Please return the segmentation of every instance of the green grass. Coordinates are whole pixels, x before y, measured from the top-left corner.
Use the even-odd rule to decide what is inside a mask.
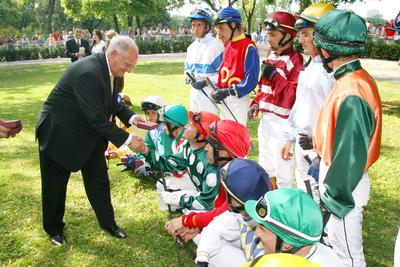
[[[23,121],[24,128],[17,138],[0,140],[0,265],[21,266],[177,266],[174,243],[164,231],[163,226],[168,214],[158,210],[158,201],[154,188],[154,181],[140,180],[126,173],[120,173],[114,161],[110,161],[110,177],[112,198],[118,224],[126,229],[130,237],[125,240],[114,239],[100,229],[85,194],[80,173],[72,175],[68,187],[65,218],[66,226],[65,231],[69,244],[64,247],[56,247],[51,244],[41,225],[41,190],[37,148],[34,138],[34,129],[38,113],[43,102],[65,68],[65,65],[37,65],[39,66],[0,67],[0,117],[8,119],[18,118]],[[365,214],[364,232],[365,250],[369,266],[392,266],[394,242],[399,226],[400,202],[399,190],[400,181],[399,177],[400,169],[398,162],[400,153],[398,134],[400,127],[400,99],[399,84],[388,82],[378,82],[384,107],[382,151],[380,160],[371,168],[372,186],[371,198]],[[131,96],[135,110],[139,111],[140,100],[148,95],[162,95],[169,103],[184,103],[187,107],[189,91],[183,80],[183,61],[165,62],[140,62],[134,73],[126,76],[125,92]],[[253,120],[249,126],[254,144],[257,148],[256,128],[259,121]],[[182,249],[181,254],[189,267],[192,263]],[[252,153],[251,158],[256,158],[257,153]]]

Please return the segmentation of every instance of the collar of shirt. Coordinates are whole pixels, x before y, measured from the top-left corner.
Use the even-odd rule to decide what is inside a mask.
[[[108,57],[107,53],[105,53],[106,60],[109,73],[110,78],[112,75],[113,77],[113,75],[110,68]]]
[[[75,40],[77,44],[80,43],[81,45],[82,41],[81,43],[81,38],[79,39],[75,39]]]

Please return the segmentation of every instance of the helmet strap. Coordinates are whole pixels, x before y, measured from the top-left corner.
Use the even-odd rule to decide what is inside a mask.
[[[284,41],[285,38],[288,33],[284,31],[280,30],[279,30],[283,35],[283,36],[279,42],[278,44],[278,49],[275,49],[278,50],[280,48],[282,48],[292,41],[293,37],[291,36],[288,40]]]
[[[214,167],[218,167],[220,162],[230,161],[233,159],[230,157],[220,157],[219,154],[220,149],[217,148],[213,146],[212,145],[213,149],[214,163],[212,164]]]
[[[298,247],[292,246],[293,247],[289,250],[282,250],[283,243],[284,243],[282,239],[278,236],[276,236],[276,240],[275,249],[276,253],[285,253],[294,254],[299,251],[302,247]]]
[[[170,122],[166,122],[167,127],[169,134],[168,132],[169,137],[173,139],[174,138],[176,137],[174,136],[173,133],[178,127],[169,123]]]
[[[334,56],[328,55],[330,56],[326,58],[323,54],[321,48],[317,47],[318,54],[319,54],[323,63],[323,66],[325,70],[329,73],[330,73],[334,70],[329,66],[329,62],[330,63],[340,57],[338,56]]]
[[[229,40],[232,40],[235,32],[236,30],[237,29],[238,29],[237,23],[234,23],[237,25],[234,27],[232,26],[232,22],[231,22],[227,23],[227,24],[231,30],[231,35]]]
[[[197,132],[197,133],[194,139],[197,143],[206,143],[207,142],[206,139],[200,140],[200,136],[201,136],[200,132]]]

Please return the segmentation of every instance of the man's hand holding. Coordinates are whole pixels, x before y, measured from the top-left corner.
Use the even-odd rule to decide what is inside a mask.
[[[130,149],[134,152],[147,153],[148,149],[144,142],[144,139],[138,136],[133,136],[131,141],[129,145],[128,145]]]
[[[145,122],[145,121],[141,116],[137,115],[135,115],[132,123],[134,126],[137,126],[137,123],[140,122]]]
[[[182,217],[178,217],[170,220],[165,223],[165,230],[171,235],[175,237],[178,233],[178,231],[184,228],[182,221]]]

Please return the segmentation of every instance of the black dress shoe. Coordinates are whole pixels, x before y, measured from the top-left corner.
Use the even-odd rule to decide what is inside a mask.
[[[65,236],[62,234],[58,234],[56,235],[51,237],[51,239],[52,243],[58,246],[62,246],[67,244]]]
[[[127,235],[120,227],[116,226],[111,226],[113,227],[104,228],[106,231],[110,233],[110,235],[114,237],[124,239],[122,238],[127,238]]]

